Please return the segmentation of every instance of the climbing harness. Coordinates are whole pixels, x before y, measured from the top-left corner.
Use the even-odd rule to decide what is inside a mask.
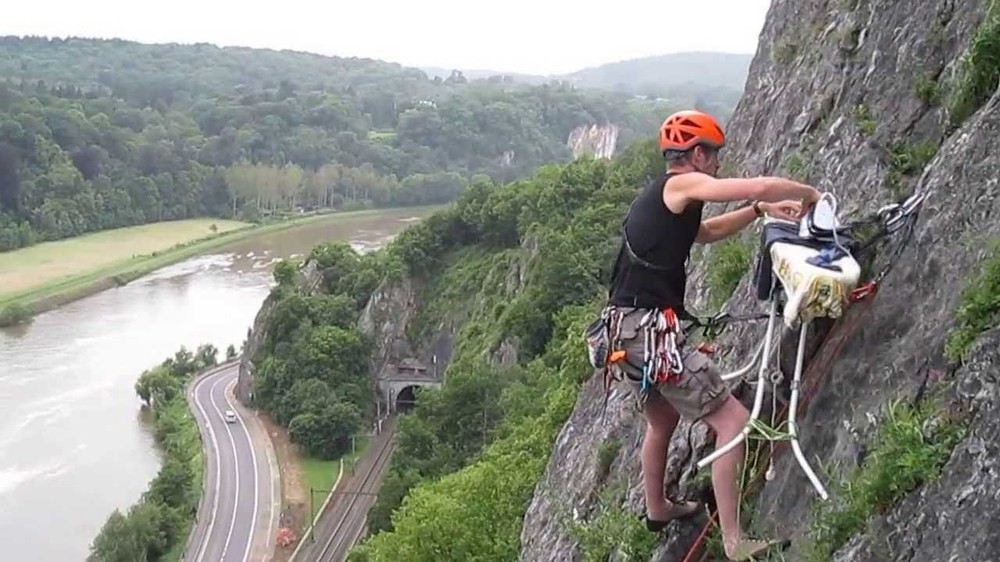
[[[670,383],[684,372],[684,363],[680,351],[683,334],[677,314],[670,308],[645,310],[636,328],[643,338],[643,357],[641,367],[641,391],[643,395],[656,386]],[[590,324],[585,331],[589,359],[591,366],[603,372],[606,408],[612,382],[622,380],[622,372],[614,364],[627,359],[626,352],[621,345],[622,324],[626,315],[638,313],[640,309],[619,307],[611,305],[604,307],[599,317]]]

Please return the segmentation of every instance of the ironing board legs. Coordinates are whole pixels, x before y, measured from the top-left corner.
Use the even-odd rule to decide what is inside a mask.
[[[773,298],[763,349],[763,354],[760,361],[760,367],[758,373],[758,381],[753,408],[750,415],[750,419],[739,434],[727,443],[720,447],[697,463],[699,469],[713,462],[731,450],[747,437],[751,429],[751,421],[756,420],[759,415],[762,406],[765,381],[765,374],[771,347],[777,315],[778,300]]]
[[[789,410],[789,433],[794,454],[800,466],[824,501],[829,498],[827,492],[817,477],[805,457],[799,445],[796,418],[799,395],[801,375],[803,365],[806,337],[808,326],[807,322],[801,323],[794,376],[791,388],[791,396]]]
[[[740,433],[731,440],[717,449],[696,464],[699,469],[704,468],[734,448],[748,437],[751,430],[751,422],[758,418],[762,407],[767,366],[770,357],[777,315],[778,301],[773,299],[765,338],[752,362],[738,371],[722,376],[725,381],[746,373],[756,361],[759,355],[760,361],[755,399],[749,420]],[[809,322],[802,322],[800,329],[794,376],[791,386],[791,395],[788,420],[790,440],[795,457],[801,468],[823,500],[828,499],[828,494],[803,454],[798,438],[798,431],[796,423],[800,386],[804,357],[806,338]]]

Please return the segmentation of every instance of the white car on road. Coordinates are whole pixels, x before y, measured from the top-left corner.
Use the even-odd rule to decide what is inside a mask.
[[[225,419],[226,423],[235,423],[237,419],[235,412],[233,410],[229,410],[227,409],[224,414]]]

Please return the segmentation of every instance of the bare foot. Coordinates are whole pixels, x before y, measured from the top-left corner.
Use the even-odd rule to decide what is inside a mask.
[[[733,546],[727,541],[725,547],[726,555],[729,560],[736,561],[743,561],[755,559],[754,557],[762,555],[771,548],[777,546],[787,546],[787,541],[777,541],[755,540],[743,538],[737,545]]]
[[[691,502],[675,503],[664,500],[663,504],[653,509],[647,509],[646,522],[647,527],[650,531],[657,532],[661,530],[671,521],[675,519],[689,516],[696,512],[699,506],[698,502]]]

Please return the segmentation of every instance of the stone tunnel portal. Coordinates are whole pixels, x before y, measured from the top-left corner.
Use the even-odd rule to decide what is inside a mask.
[[[404,388],[399,392],[396,398],[395,410],[400,413],[406,413],[410,411],[414,408],[416,403],[417,385],[411,385]]]

